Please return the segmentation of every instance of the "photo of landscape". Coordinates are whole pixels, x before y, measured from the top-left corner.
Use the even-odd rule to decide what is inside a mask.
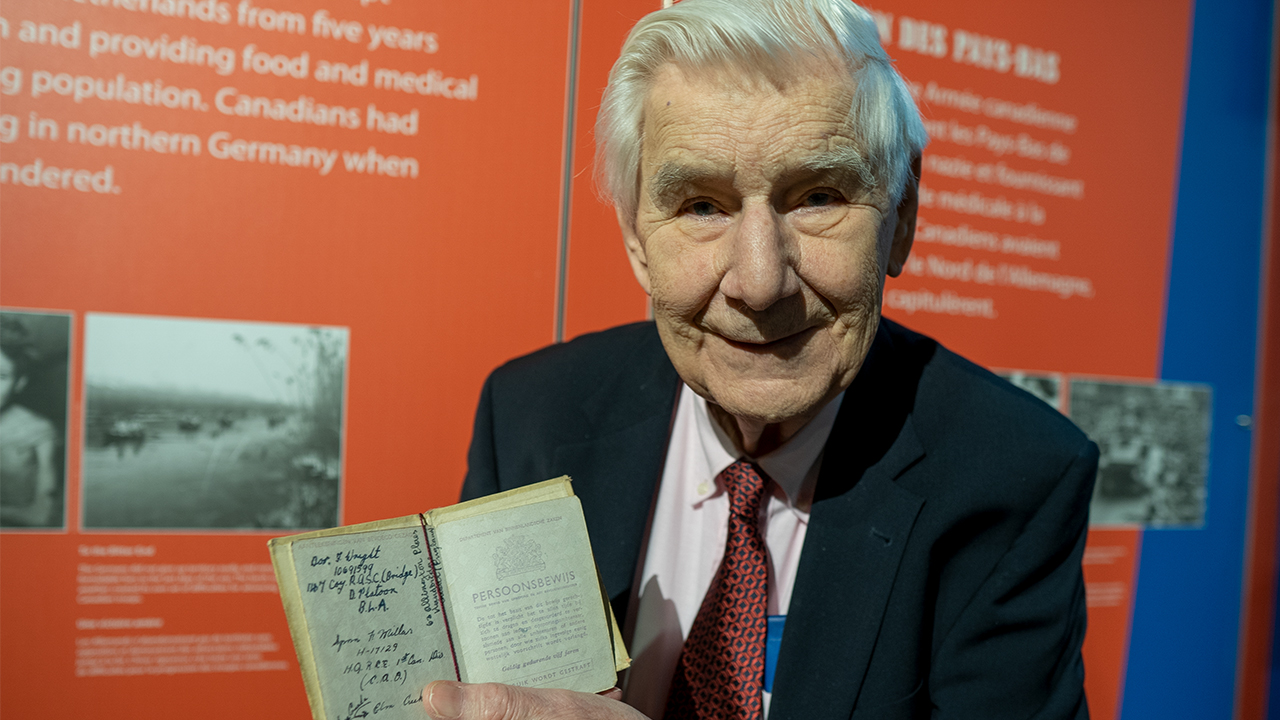
[[[84,367],[85,425],[83,455],[83,527],[98,529],[300,529],[331,527],[340,521],[344,402],[348,333],[346,328],[88,313],[86,318]]]

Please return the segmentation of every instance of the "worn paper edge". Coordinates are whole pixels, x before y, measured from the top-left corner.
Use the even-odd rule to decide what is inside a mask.
[[[432,510],[424,515],[426,524],[437,527],[441,524],[508,509],[573,495],[570,479],[567,475],[453,505]]]
[[[319,676],[314,657],[306,615],[303,606],[292,554],[292,544],[296,541],[393,529],[421,528],[418,514],[404,517],[314,531],[295,535],[269,539],[268,545],[290,633],[298,660],[313,720],[327,720]]]
[[[296,571],[292,560],[291,543],[272,540],[268,542],[270,553],[288,624],[308,700],[313,720],[325,720],[326,716],[316,667],[296,577]]]
[[[604,604],[606,617],[610,627],[612,647],[615,661],[615,673],[618,673],[630,667],[632,661],[626,649],[622,634],[616,620],[610,600],[609,599],[597,566],[596,571],[601,598]],[[592,560],[594,566],[594,556]]]

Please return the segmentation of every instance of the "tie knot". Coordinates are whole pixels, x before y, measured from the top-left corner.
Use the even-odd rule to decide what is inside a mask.
[[[743,516],[754,517],[758,515],[762,499],[767,483],[767,476],[751,460],[741,459],[736,461],[720,473],[719,480],[730,496],[730,504],[734,513]]]

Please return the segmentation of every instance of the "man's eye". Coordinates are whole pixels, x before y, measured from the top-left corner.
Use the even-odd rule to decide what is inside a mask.
[[[836,204],[841,199],[839,195],[833,191],[819,190],[810,193],[803,198],[801,205],[809,207],[822,207]]]
[[[719,211],[715,205],[708,201],[696,201],[686,206],[686,211],[691,214],[704,217],[717,214]]]

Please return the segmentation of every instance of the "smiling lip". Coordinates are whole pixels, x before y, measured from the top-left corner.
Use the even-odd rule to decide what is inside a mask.
[[[723,335],[719,335],[720,339],[733,348],[754,353],[768,352],[802,343],[808,339],[817,328],[810,327],[768,342],[758,342],[734,340]]]

